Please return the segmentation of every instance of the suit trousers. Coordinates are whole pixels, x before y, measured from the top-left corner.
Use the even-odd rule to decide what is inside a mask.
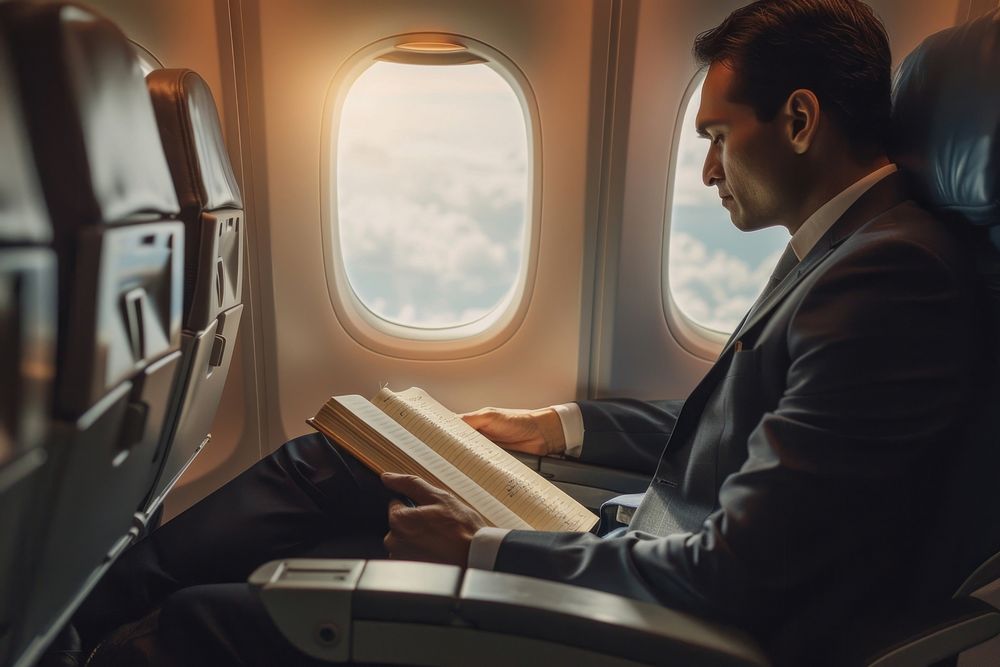
[[[387,531],[387,506],[392,495],[381,483],[378,476],[317,433],[294,439],[128,549],[111,568],[73,618],[86,648],[96,646],[110,635],[117,634],[93,656],[95,665],[102,654],[114,656],[103,664],[196,665],[313,665],[284,640],[245,581],[258,566],[271,560],[292,557],[385,559],[382,541]],[[129,624],[139,629],[114,631]]]

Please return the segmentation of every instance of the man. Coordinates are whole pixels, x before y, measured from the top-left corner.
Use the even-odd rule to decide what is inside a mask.
[[[768,285],[706,376],[685,402],[591,401],[539,411],[480,410],[465,419],[504,447],[533,453],[575,455],[585,461],[649,472],[654,478],[625,535],[606,539],[590,534],[497,531],[455,498],[415,478],[385,474],[381,481],[314,434],[296,439],[125,554],[80,617],[83,633],[93,641],[123,620],[142,619],[120,631],[110,644],[173,664],[283,661],[291,655],[242,582],[265,560],[292,555],[395,557],[467,564],[582,585],[681,609],[742,626],[762,639],[778,660],[818,662],[853,620],[890,614],[905,596],[923,505],[934,502],[934,459],[955,429],[970,380],[973,349],[971,301],[961,252],[942,224],[907,199],[885,149],[890,108],[890,52],[884,28],[868,7],[856,0],[761,0],[741,9],[695,41],[695,55],[708,69],[697,119],[698,131],[710,141],[703,174],[741,231],[782,224],[793,236]],[[387,490],[412,498],[415,508],[390,499]]]

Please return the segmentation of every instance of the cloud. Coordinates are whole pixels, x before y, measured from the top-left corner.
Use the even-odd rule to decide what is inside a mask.
[[[719,205],[719,197],[714,187],[709,187],[704,184],[702,175],[705,158],[710,147],[709,141],[699,136],[696,130],[696,119],[701,97],[701,85],[699,84],[687,102],[676,149],[676,160],[673,178],[673,205]]]
[[[669,285],[674,301],[687,317],[708,328],[726,332],[732,331],[755,300],[766,283],[782,251],[772,253],[755,266],[721,248],[710,249],[701,241],[686,233],[678,232],[671,235],[669,261]]]
[[[720,199],[716,188],[704,185],[702,178],[703,161],[708,147],[708,142],[699,138],[682,137],[674,174],[673,187],[673,205],[708,206],[720,206]]]
[[[495,71],[480,65],[455,68],[431,68],[378,63],[361,76],[345,102],[338,142],[337,174],[338,217],[345,267],[355,292],[372,311],[386,319],[414,326],[444,326],[470,322],[484,315],[501,302],[515,283],[522,261],[528,191],[527,138],[521,106],[510,86]]]

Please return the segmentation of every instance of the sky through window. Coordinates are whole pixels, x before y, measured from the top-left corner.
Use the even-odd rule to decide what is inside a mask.
[[[528,141],[522,105],[508,82],[486,64],[451,66],[408,65],[377,61],[362,73],[349,90],[341,111],[336,172],[339,230],[345,269],[353,290],[366,307],[383,319],[411,327],[440,328],[471,323],[504,303],[515,286],[524,257],[528,194]]]

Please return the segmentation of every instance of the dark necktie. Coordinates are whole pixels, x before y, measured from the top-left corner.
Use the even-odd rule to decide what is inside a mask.
[[[730,341],[739,333],[745,323],[756,311],[769,295],[799,263],[799,261],[790,243],[789,243],[780,257],[767,283],[758,297],[738,326],[734,329],[733,336]]]
[[[754,308],[770,294],[798,264],[799,260],[795,254],[790,242],[780,257],[776,265],[768,282],[757,301]]]

